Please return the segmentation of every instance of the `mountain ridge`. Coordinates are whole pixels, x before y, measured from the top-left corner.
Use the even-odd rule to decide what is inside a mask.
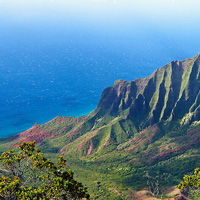
[[[161,68],[156,70],[153,74],[146,78],[142,79],[137,79],[133,81],[126,82],[121,80],[116,81],[113,87],[106,88],[103,92],[102,96],[97,107],[99,107],[107,109],[107,107],[114,107],[116,110],[116,105],[118,106],[118,110],[124,110],[129,107],[131,107],[131,115],[138,114],[138,109],[141,114],[141,111],[145,113],[149,112],[147,117],[149,118],[150,124],[162,120],[170,120],[176,118],[177,113],[179,109],[179,105],[182,99],[187,98],[187,87],[192,87],[194,84],[195,86],[190,96],[194,95],[199,97],[197,91],[199,92],[200,85],[199,84],[199,64],[197,70],[195,65],[199,62],[199,58],[200,54],[192,59],[187,59],[184,61],[173,61],[169,64]],[[192,76],[198,70],[198,74],[197,81],[193,83],[188,79],[186,84],[182,81]],[[113,101],[111,106],[110,98],[111,94],[115,101]],[[195,110],[195,105],[189,108]],[[121,88],[125,85],[126,83],[126,88]],[[104,96],[107,96],[108,101]],[[177,90],[180,91],[178,94]],[[192,74],[187,74],[190,72]],[[109,90],[111,90],[109,95]],[[163,92],[165,96],[163,97]],[[199,103],[199,98],[197,100]],[[124,90],[120,92],[120,90]]]
[[[75,118],[71,117],[58,117],[44,125],[35,125],[29,130],[19,134],[17,136],[19,143],[15,142],[15,146],[22,141],[26,141],[33,140],[35,137],[36,142],[40,143],[47,138],[52,138],[61,136],[67,134],[70,143],[80,136],[84,138],[82,135],[86,134],[90,142],[85,141],[89,149],[93,149],[92,146],[94,146],[92,140],[99,137],[103,141],[97,142],[99,146],[98,149],[101,149],[111,143],[115,143],[118,145],[124,142],[126,142],[137,134],[157,123],[163,122],[168,123],[171,121],[180,121],[180,124],[191,124],[195,121],[198,121],[200,117],[200,75],[200,54],[197,54],[194,58],[183,60],[185,61],[173,61],[161,68],[156,70],[149,77],[138,79],[131,81],[117,80],[112,87],[105,88],[100,99],[96,109],[86,117]],[[56,126],[48,131],[48,123],[52,127]],[[62,126],[64,128],[58,133],[58,126],[60,130]],[[105,136],[104,132],[110,132],[110,134]],[[92,150],[86,155],[91,155],[91,152],[95,152]],[[184,112],[182,112],[182,105],[184,105]],[[79,121],[83,122],[79,125],[77,125]],[[25,138],[20,140],[20,138],[27,136]],[[96,134],[91,134],[95,131]],[[62,153],[64,148],[62,147]],[[63,125],[59,127],[63,123]]]
[[[96,171],[103,172],[109,168],[108,166],[117,167],[124,169],[129,169],[120,176],[118,171],[112,172],[108,171],[104,174],[110,173],[112,175],[119,176],[119,180],[114,178],[113,180],[126,185],[132,188],[132,179],[139,185],[144,184],[140,177],[144,170],[154,171],[154,168],[166,173],[174,176],[174,181],[177,181],[177,177],[181,177],[183,172],[192,171],[194,167],[200,165],[199,152],[200,154],[200,53],[193,58],[189,58],[182,61],[173,61],[161,68],[156,70],[150,76],[132,81],[116,80],[113,86],[104,89],[96,109],[87,115],[78,118],[72,117],[57,117],[49,122],[41,125],[35,124],[32,128],[9,139],[1,140],[1,146],[6,147],[12,146],[17,147],[22,141],[26,142],[36,140],[37,145],[46,153],[62,154],[74,162],[82,162],[86,165],[95,166]],[[187,167],[182,170],[178,171],[178,167],[183,160]],[[187,165],[188,161],[194,165]],[[174,162],[174,169],[170,164]],[[103,163],[107,163],[105,167]],[[88,169],[93,170],[93,168]]]

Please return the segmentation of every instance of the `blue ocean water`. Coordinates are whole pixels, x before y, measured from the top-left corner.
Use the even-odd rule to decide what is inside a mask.
[[[127,16],[120,21],[116,21],[116,17],[105,23],[96,20],[90,21],[78,19],[62,21],[37,20],[35,21],[13,21],[10,18],[0,22],[0,103],[0,137],[6,137],[23,131],[34,125],[34,123],[44,123],[57,116],[80,116],[86,114],[95,109],[104,88],[113,85],[114,81],[118,79],[131,80],[148,76],[156,69],[161,67],[173,60],[182,60],[188,57],[192,57],[200,52],[200,47],[199,38],[200,28],[195,23],[181,24],[177,25],[176,21],[165,21],[162,23],[156,23],[143,18],[139,18],[132,20],[131,16]]]

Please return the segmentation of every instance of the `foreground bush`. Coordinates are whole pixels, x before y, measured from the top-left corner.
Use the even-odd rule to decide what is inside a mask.
[[[19,146],[19,150],[18,154],[15,150],[9,150],[8,152],[4,152],[1,156],[0,159],[3,163],[3,167],[2,171],[8,176],[0,176],[0,198],[3,199],[16,200],[21,199],[19,200],[55,199],[83,199],[81,198],[90,199],[86,188],[84,188],[82,184],[77,182],[73,178],[73,174],[72,170],[66,170],[66,160],[60,155],[57,164],[55,164],[48,159],[44,157],[40,150],[35,149],[35,142],[30,142],[28,143],[23,143]]]
[[[183,181],[181,181],[181,183],[176,187],[183,191],[186,191],[189,195],[190,198],[198,200],[200,199],[200,168],[196,168],[194,171],[194,175],[186,175],[183,177]]]

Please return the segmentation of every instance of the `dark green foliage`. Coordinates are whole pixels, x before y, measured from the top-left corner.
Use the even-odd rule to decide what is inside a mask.
[[[84,188],[82,184],[74,180],[73,173],[70,169],[66,171],[66,160],[60,155],[56,165],[48,159],[44,157],[42,153],[37,149],[35,149],[35,142],[28,143],[22,143],[19,147],[20,152],[16,153],[14,149],[7,152],[5,152],[1,155],[0,159],[3,163],[4,169],[8,176],[0,176],[0,197],[6,199],[20,199],[24,200],[33,199],[76,199],[89,198],[86,188]]]

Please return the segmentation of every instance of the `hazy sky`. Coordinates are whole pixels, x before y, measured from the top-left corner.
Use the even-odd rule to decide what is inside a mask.
[[[173,20],[177,21],[184,17],[185,20],[188,16],[189,21],[190,20],[199,18],[199,14],[200,0],[0,0],[0,17],[9,17],[15,20],[19,19],[23,20],[32,19],[39,17],[49,18],[54,17],[60,18],[64,17],[73,16],[85,18],[104,20],[108,19],[110,17],[121,17],[129,15],[130,16],[137,16],[145,18],[149,20],[155,20],[164,19]]]
[[[4,35],[7,35],[6,29],[8,30],[10,35],[11,30],[16,31],[14,27],[17,27],[19,31],[25,27],[30,27],[35,30],[42,29],[43,31],[56,30],[60,27],[60,33],[63,30],[72,30],[75,32],[82,34],[83,31],[88,31],[93,30],[99,32],[108,32],[105,34],[119,32],[123,35],[124,33],[129,34],[133,34],[133,33],[141,35],[143,31],[148,29],[150,35],[154,35],[154,33],[159,33],[163,35],[167,32],[169,34],[177,34],[185,40],[189,40],[184,36],[192,37],[192,34],[199,35],[200,33],[199,25],[200,17],[199,12],[200,4],[200,0],[0,0],[0,26],[5,33]],[[154,32],[150,33],[152,29]]]

